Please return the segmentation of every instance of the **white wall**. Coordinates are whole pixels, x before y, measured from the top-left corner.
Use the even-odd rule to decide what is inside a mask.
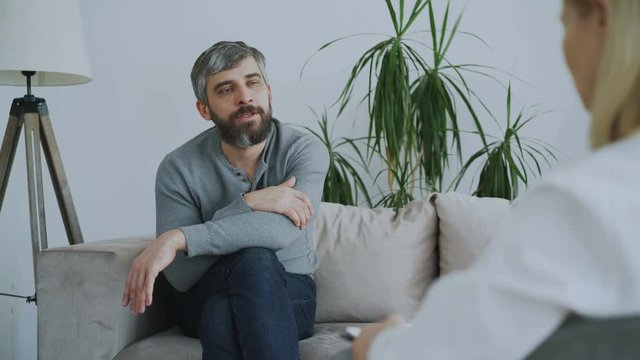
[[[371,36],[351,39],[314,57],[300,81],[298,75],[302,65],[322,44],[338,37],[360,32],[389,33],[392,29],[383,0],[265,1],[212,1],[198,0],[163,2],[156,1],[84,0],[83,10],[93,77],[93,82],[81,86],[34,89],[35,94],[47,100],[85,240],[92,241],[154,232],[154,180],[156,167],[165,154],[208,126],[196,113],[188,75],[194,60],[207,47],[219,40],[242,40],[262,50],[266,56],[274,95],[274,115],[284,121],[309,126],[316,125],[309,106],[319,110],[332,104],[344,84],[348,70],[361,52],[379,38]],[[560,46],[562,30],[559,20],[560,1],[468,0],[461,29],[482,37],[492,48],[462,35],[454,45],[449,57],[454,63],[474,63],[495,66],[528,82],[513,81],[517,107],[541,103],[543,109],[554,110],[531,125],[527,133],[555,145],[567,155],[557,169],[586,154],[587,114],[582,110],[565,67]],[[21,140],[0,218],[3,250],[0,254],[0,291],[31,295],[33,289],[24,146]],[[34,359],[36,355],[36,307],[17,299],[0,297],[0,359]],[[47,174],[45,186],[50,247],[66,245],[65,235]],[[504,116],[505,90],[492,82],[474,76],[472,85],[498,117]],[[352,119],[359,119],[355,128],[364,129],[363,109],[346,114],[336,129],[337,135],[355,135]],[[0,87],[0,114],[8,114],[11,99],[23,95],[26,89],[18,87]],[[454,0],[453,10],[461,10],[464,2]],[[426,20],[422,19],[415,30],[426,30]],[[508,77],[498,74],[507,83]]]

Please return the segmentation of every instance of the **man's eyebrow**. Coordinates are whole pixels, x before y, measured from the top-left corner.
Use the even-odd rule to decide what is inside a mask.
[[[256,72],[254,73],[248,74],[244,77],[247,79],[258,77],[258,78],[262,79],[262,75],[258,72]]]

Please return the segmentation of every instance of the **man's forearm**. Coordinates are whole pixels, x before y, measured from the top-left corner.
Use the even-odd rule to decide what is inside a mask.
[[[158,240],[166,242],[166,246],[170,247],[172,249],[177,253],[179,251],[187,253],[188,251],[188,246],[185,235],[180,229],[174,229],[161,234],[162,235],[156,239]]]
[[[153,300],[153,292],[154,284],[159,272],[163,271],[175,258],[178,251],[186,251],[187,247],[185,235],[179,230],[170,230],[162,234],[145,248],[133,261],[125,285],[122,297],[122,306],[130,305],[131,313],[135,315],[144,313],[146,307],[150,306]]]
[[[273,213],[261,211],[253,211],[248,213],[226,217],[222,219],[209,221],[204,223],[180,228],[185,235],[189,256],[206,255],[222,255],[229,254],[248,247],[262,247],[275,250],[279,250],[286,247],[305,232],[307,228],[301,230],[297,227],[285,216]]]

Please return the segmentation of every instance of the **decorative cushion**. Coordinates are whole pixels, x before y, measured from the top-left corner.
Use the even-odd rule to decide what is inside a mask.
[[[434,207],[429,199],[415,201],[400,209],[395,219],[393,209],[373,209],[322,203],[318,212],[314,236],[320,263],[315,275],[317,287],[317,322],[364,322],[377,321],[391,313],[399,313],[409,316],[415,310],[436,272],[437,218]]]
[[[503,219],[508,213],[511,207],[508,200],[497,198],[481,198],[459,193],[452,192],[435,195],[435,205],[439,221],[439,240],[440,274],[444,275],[452,271],[468,268],[482,252],[501,225]]]

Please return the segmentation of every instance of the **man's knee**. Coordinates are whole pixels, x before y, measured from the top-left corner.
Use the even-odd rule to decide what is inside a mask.
[[[234,268],[245,267],[267,269],[274,267],[274,268],[278,268],[282,266],[279,261],[274,251],[266,248],[252,247],[240,250],[234,254],[235,258],[234,264]]]
[[[232,278],[247,281],[256,280],[262,282],[271,278],[284,278],[285,272],[284,268],[276,256],[275,251],[264,248],[252,247],[243,249],[235,253],[234,265],[231,274]]]

